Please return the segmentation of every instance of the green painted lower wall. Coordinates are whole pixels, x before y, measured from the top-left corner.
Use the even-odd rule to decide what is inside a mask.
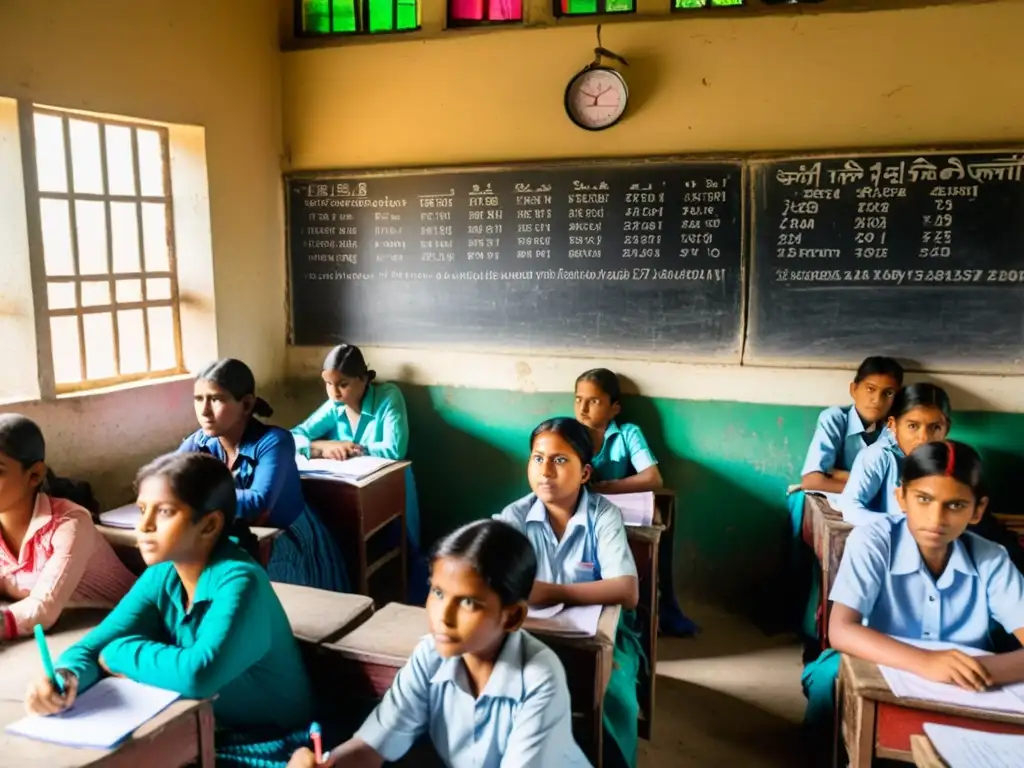
[[[665,482],[679,493],[679,512],[675,538],[676,580],[686,589],[742,610],[764,601],[767,592],[779,589],[786,550],[785,487],[797,479],[819,410],[815,407],[777,406],[727,402],[703,402],[631,397],[624,401],[623,418],[640,425],[660,463]],[[555,415],[571,415],[572,403],[569,395],[403,385],[411,420],[411,449],[423,517],[424,541],[430,541],[459,524],[487,515],[528,492],[526,465],[529,433],[542,419]],[[972,413],[955,414],[952,437],[969,442],[982,452],[997,509],[1011,511],[1019,498],[1010,487],[1014,478],[1024,476],[1024,414]]]

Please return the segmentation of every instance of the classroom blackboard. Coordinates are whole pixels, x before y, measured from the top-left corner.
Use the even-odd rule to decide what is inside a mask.
[[[292,342],[297,345],[352,344],[553,351],[594,350],[620,355],[736,361],[740,359],[743,322],[743,165],[737,162],[630,162],[368,174],[305,174],[286,177]]]
[[[1024,150],[1010,151],[920,153],[803,158],[751,163],[751,291],[744,361],[759,364],[854,365],[869,354],[887,354],[909,361],[912,368],[937,370],[1012,371],[1024,369]]]

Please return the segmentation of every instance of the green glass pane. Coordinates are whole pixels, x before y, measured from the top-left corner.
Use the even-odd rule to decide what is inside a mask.
[[[398,5],[398,30],[411,30],[418,28],[417,7],[416,0],[399,0]]]
[[[606,0],[606,11],[610,13],[619,12],[632,12],[634,8],[633,4],[633,0]]]
[[[741,6],[745,4],[745,0],[711,0],[711,6]]]
[[[353,33],[357,31],[357,25],[355,5],[355,0],[332,0],[334,6],[333,31]]]
[[[392,0],[369,0],[369,21],[368,28],[371,33],[388,32],[395,30],[394,20],[392,11],[393,9]]]
[[[675,7],[678,9],[688,9],[705,7],[707,4],[707,0],[675,0]]]
[[[329,4],[332,0],[302,0],[302,29],[305,33],[314,34],[325,34],[330,32]]]
[[[593,14],[597,13],[597,0],[563,0],[563,8],[565,13],[570,15],[579,14]]]

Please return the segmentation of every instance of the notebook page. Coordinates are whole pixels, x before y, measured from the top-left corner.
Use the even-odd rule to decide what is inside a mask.
[[[106,749],[113,747],[180,697],[177,693],[138,683],[127,679],[110,677],[102,680],[79,697],[68,711],[52,716],[29,716],[6,726],[7,732],[36,740],[67,746]]]
[[[952,768],[1024,768],[1024,736],[1018,735],[997,734],[931,723],[925,723],[924,731],[943,760]]]
[[[623,516],[624,524],[628,526],[651,526],[653,521],[655,502],[654,492],[647,492],[612,494],[603,494],[609,501],[620,509]]]

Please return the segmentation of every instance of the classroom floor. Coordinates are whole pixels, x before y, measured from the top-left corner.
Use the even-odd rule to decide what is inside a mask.
[[[640,741],[639,768],[775,768],[814,768],[828,763],[806,740],[800,728],[805,701],[800,688],[801,648],[792,636],[767,637],[751,623],[712,606],[685,601],[687,611],[702,627],[702,635],[693,639],[659,638],[656,699],[657,710],[652,742]]]

